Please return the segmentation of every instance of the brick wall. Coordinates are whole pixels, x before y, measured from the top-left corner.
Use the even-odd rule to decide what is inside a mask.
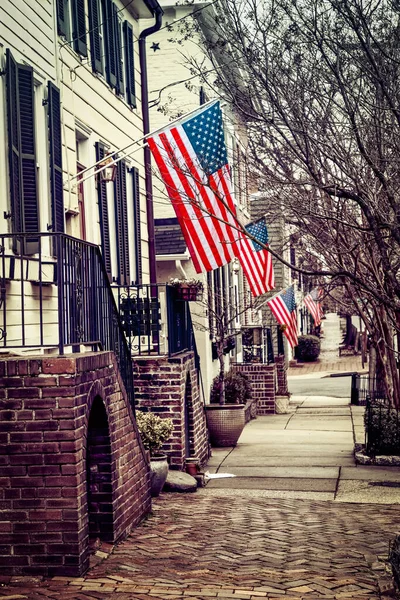
[[[257,416],[275,413],[276,379],[276,364],[250,363],[235,363],[231,366],[233,370],[247,375],[252,386],[252,396],[257,399]]]
[[[149,468],[113,353],[105,352],[64,357],[19,359],[13,358],[0,361],[0,574],[80,575],[88,568],[89,552],[89,522],[93,533],[101,538],[116,541],[124,537],[150,509]],[[88,489],[91,503],[88,507]],[[90,477],[87,482],[87,465]],[[93,524],[97,519],[97,530]]]
[[[198,457],[201,464],[207,461],[210,452],[209,447],[204,408],[201,400],[193,352],[187,352],[176,357],[170,358],[142,357],[134,360],[135,397],[138,408],[150,410],[162,417],[172,418],[174,426],[172,437],[163,447],[169,458],[171,468],[184,469],[186,454]],[[187,440],[186,428],[190,432]],[[186,417],[188,422],[185,428]]]
[[[285,395],[288,393],[287,372],[287,365],[286,361],[285,356],[280,355],[275,357],[275,361],[277,372],[277,395]]]

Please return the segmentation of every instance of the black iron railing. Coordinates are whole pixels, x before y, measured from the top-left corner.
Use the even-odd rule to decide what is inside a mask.
[[[399,408],[391,406],[389,402],[382,398],[378,398],[372,399],[368,398],[367,401],[365,415],[365,443],[367,454],[371,456],[382,455],[400,455],[400,413]]]
[[[165,355],[172,356],[178,353],[194,349],[194,336],[189,303],[176,298],[175,288],[165,284],[142,284],[127,286],[113,286],[122,326],[132,355]]]
[[[93,350],[109,350],[115,353],[130,402],[134,407],[134,393],[132,359],[110,283],[107,276],[98,246],[61,234],[39,234],[0,235],[0,345],[4,348],[52,348],[60,354],[67,352],[78,352],[86,348]],[[14,254],[13,248],[25,249],[33,237],[36,243],[33,255]]]
[[[353,373],[351,377],[351,404],[355,405],[366,406],[368,399],[373,401],[383,399],[381,400],[386,400],[386,393],[381,382],[375,378],[372,378],[367,375],[360,375],[357,373]]]
[[[28,348],[48,348],[62,354],[66,352],[77,352],[88,348],[93,351],[101,349],[115,352],[127,391],[133,404],[133,382],[132,357],[139,355],[165,355],[172,356],[183,351],[195,349],[193,329],[188,302],[176,300],[175,289],[165,284],[121,286],[110,284],[98,246],[63,234],[42,233],[0,235],[0,347],[9,349]],[[36,253],[26,256],[27,251]]]
[[[244,328],[242,332],[242,336],[243,358],[242,362],[247,363],[253,362],[270,364],[275,362],[274,340],[271,328],[254,326],[256,327],[252,327]],[[279,344],[275,342],[276,343],[279,355]]]

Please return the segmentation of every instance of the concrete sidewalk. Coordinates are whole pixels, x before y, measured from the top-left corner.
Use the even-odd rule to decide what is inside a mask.
[[[347,398],[316,397],[293,397],[291,403],[292,413],[285,415],[273,415],[257,418],[246,426],[235,448],[213,450],[213,455],[208,465],[209,472],[222,477],[210,480],[204,493],[243,495],[279,498],[303,498],[341,502],[400,504],[400,467],[369,467],[354,464],[354,441],[363,441],[363,407],[351,407]]]

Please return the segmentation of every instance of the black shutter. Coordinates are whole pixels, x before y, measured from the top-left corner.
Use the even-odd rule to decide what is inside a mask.
[[[128,21],[124,21],[123,27],[124,33],[125,60],[127,81],[126,83],[127,101],[130,106],[136,107],[135,82],[134,56],[133,35],[133,29]]]
[[[123,67],[123,52],[121,32],[121,25],[120,21],[118,17],[118,9],[116,5],[113,5],[114,21],[116,48],[117,77],[117,86],[116,84],[117,93],[125,96],[124,84]]]
[[[99,10],[99,0],[88,0],[89,12],[89,29],[90,39],[91,61],[93,71],[101,73],[103,72],[100,37],[100,33],[99,29],[100,25],[101,14]]]
[[[112,280],[111,254],[110,249],[109,218],[108,214],[107,193],[107,186],[106,182],[99,180],[98,183],[98,198],[100,222],[102,253],[106,271],[110,281]],[[103,159],[105,154],[104,146],[100,143],[96,141],[96,161]]]
[[[7,48],[6,53],[7,64],[6,69],[7,99],[8,136],[9,158],[10,196],[10,202],[13,232],[22,232],[22,222],[21,218],[22,208],[22,183],[21,162],[20,158],[21,152],[20,122],[19,117],[18,67],[10,51]]]
[[[105,37],[106,70],[106,78],[111,87],[116,87],[117,83],[117,63],[116,42],[114,20],[113,2],[110,0],[104,0],[104,7],[105,25],[104,29]]]
[[[118,269],[118,283],[122,285],[130,285],[129,252],[129,234],[128,229],[127,206],[126,171],[126,162],[121,160],[117,163],[118,167],[118,172],[114,187],[115,203],[115,213],[116,227],[117,247]]]
[[[20,124],[21,148],[20,158],[21,162],[22,186],[22,231],[27,233],[40,231],[39,221],[38,198],[35,141],[34,89],[33,70],[31,67],[19,64],[18,71],[19,110]],[[24,254],[32,254],[38,252],[39,239],[35,238],[25,238]]]
[[[67,35],[67,31],[66,12],[65,8],[64,0],[56,0],[57,12],[57,30],[59,35],[63,35],[65,36]]]
[[[50,82],[48,84],[48,115],[49,137],[50,163],[50,179],[51,193],[52,215],[52,232],[64,232],[64,208],[63,185],[62,152],[61,119],[60,93],[58,88]]]
[[[85,12],[85,5],[84,0],[72,0],[72,4],[73,38],[73,46],[75,51],[81,55],[87,57],[86,27]]]
[[[142,263],[141,240],[141,232],[140,209],[140,201],[139,178],[139,170],[135,167],[133,167],[131,173],[132,173],[133,193],[134,222],[135,232],[135,259],[136,275],[135,279],[137,284],[142,284]]]

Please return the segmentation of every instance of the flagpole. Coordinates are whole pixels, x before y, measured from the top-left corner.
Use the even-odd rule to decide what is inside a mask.
[[[214,99],[190,111],[166,124],[131,142],[126,146],[114,152],[124,152],[125,154],[121,157],[119,157],[106,165],[107,167],[109,166],[118,162],[124,158],[131,155],[134,152],[128,153],[125,152],[129,147],[139,143],[151,136],[181,120],[185,119],[192,114],[205,108],[213,103],[217,102],[217,99]],[[104,161],[104,157],[78,173],[69,178],[70,181],[78,178],[82,176],[82,174],[94,168]],[[104,167],[94,172],[91,176],[95,175],[105,169],[106,167]],[[90,177],[78,180],[81,183]],[[143,148],[147,142],[144,143],[137,149]]]
[[[122,160],[130,156],[139,150],[144,148],[144,147],[147,143],[146,141],[145,143],[140,146],[139,146],[130,152],[109,162],[105,165],[99,169],[83,178],[78,180],[78,182],[72,187],[76,187],[79,183],[79,185],[92,177],[100,173],[111,165],[115,164],[121,160]],[[91,166],[93,167],[89,167],[89,169],[93,168],[95,165]]]

